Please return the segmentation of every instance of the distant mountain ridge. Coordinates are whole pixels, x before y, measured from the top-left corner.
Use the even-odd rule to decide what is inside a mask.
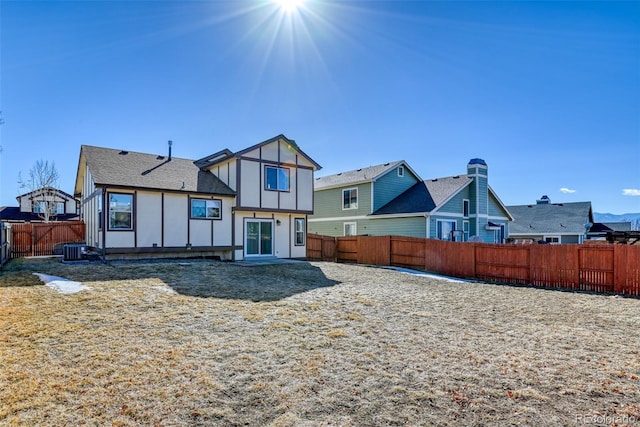
[[[595,222],[605,223],[610,222],[631,222],[632,230],[640,230],[640,213],[611,214],[609,213],[600,213],[594,212],[594,218]]]
[[[624,222],[628,221],[632,222],[635,221],[640,220],[640,213],[610,214],[612,213],[600,213],[594,212],[594,220],[597,222]]]

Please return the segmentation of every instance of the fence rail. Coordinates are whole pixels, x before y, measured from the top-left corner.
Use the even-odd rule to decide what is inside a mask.
[[[40,256],[53,255],[57,246],[66,243],[82,243],[85,239],[85,229],[83,221],[65,221],[63,222],[35,223],[12,224],[11,229],[11,257],[16,258],[28,256]]]
[[[361,236],[335,237],[308,235],[307,259],[375,265],[390,265],[427,271],[457,277],[504,283],[530,285],[538,287],[610,293],[640,297],[640,247],[628,245],[522,245],[449,242],[430,239],[395,236]]]

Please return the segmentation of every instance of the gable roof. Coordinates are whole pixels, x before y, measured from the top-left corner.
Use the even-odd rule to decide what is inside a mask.
[[[396,161],[367,167],[316,178],[314,184],[314,190],[333,188],[370,182],[374,181],[388,172],[401,165],[411,170],[403,160]],[[417,176],[413,171],[412,173]]]
[[[595,222],[592,226],[589,231],[592,232],[598,232],[605,233],[611,231],[632,231],[632,227],[631,222],[607,222],[601,223]]]
[[[197,160],[194,163],[199,167],[204,169],[229,159],[230,158],[237,158],[245,154],[262,146],[281,140],[288,144],[288,146],[297,152],[307,160],[319,171],[322,167],[305,153],[302,151],[295,141],[288,138],[282,134],[278,135],[247,148],[234,153],[228,149],[225,149],[213,154]]]
[[[382,207],[375,211],[372,215],[389,215],[409,213],[426,213],[432,211],[436,206],[435,202],[428,190],[423,181],[419,181],[411,187]]]
[[[561,234],[584,235],[593,223],[593,216],[591,206],[591,202],[573,202],[569,203],[545,203],[541,204],[506,206],[514,217],[514,221],[509,226],[509,235],[528,234]]]
[[[65,198],[69,200],[74,200],[73,196],[61,190],[54,187],[46,186],[20,195],[15,198],[19,201],[22,198],[31,196],[36,197],[41,195],[46,192],[53,192],[60,196],[60,197]]]
[[[454,176],[421,181],[399,195],[391,201],[374,212],[372,215],[388,215],[412,213],[416,214],[433,213],[445,204],[466,187],[473,182],[473,178],[467,175],[457,175]],[[507,216],[512,221],[513,217],[507,208],[489,186],[488,190],[500,206],[504,209]]]
[[[81,146],[81,162],[83,157],[91,172],[96,186],[111,186],[160,190],[170,190],[232,196],[236,193],[210,172],[202,170],[194,164],[193,160],[171,157],[92,146],[85,145]]]
[[[425,180],[424,183],[437,206],[440,206],[447,201],[473,181],[473,179],[467,175],[458,175],[455,176]]]

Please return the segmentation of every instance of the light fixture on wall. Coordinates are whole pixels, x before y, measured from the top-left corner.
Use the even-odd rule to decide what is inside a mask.
[[[276,225],[279,226],[281,225],[281,222],[278,218],[276,221]]]

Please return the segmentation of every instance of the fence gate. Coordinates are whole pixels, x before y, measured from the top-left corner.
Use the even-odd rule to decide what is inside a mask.
[[[579,262],[579,281],[581,290],[599,292],[614,292],[614,245],[589,245],[578,248]]]
[[[62,222],[38,223],[12,224],[11,251],[11,257],[16,258],[28,256],[40,256],[53,255],[56,246],[66,243],[83,243],[85,240],[85,229],[83,221],[66,221]]]

